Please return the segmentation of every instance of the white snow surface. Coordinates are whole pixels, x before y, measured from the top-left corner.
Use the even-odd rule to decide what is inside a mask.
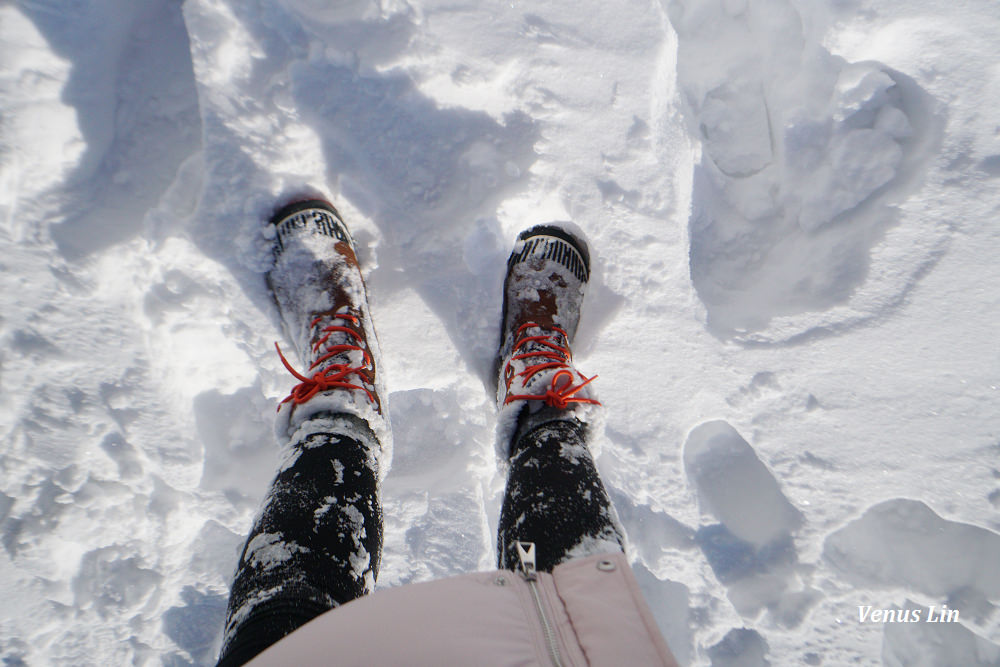
[[[263,224],[274,207],[295,194],[323,194],[337,204],[357,241],[382,351],[395,446],[394,464],[384,483],[386,549],[378,586],[389,587],[490,567],[503,480],[496,465],[492,362],[498,342],[502,272],[516,232],[533,223],[571,219],[589,239],[593,272],[573,353],[606,407],[596,459],[629,536],[630,559],[665,636],[682,665],[1000,665],[1000,166],[1000,5],[993,0],[707,0],[446,2],[438,0],[14,0],[0,4],[0,494],[0,658],[9,665],[211,665],[219,645],[230,578],[254,513],[281,458],[272,436],[275,405],[294,383],[274,354],[280,323],[263,281],[272,246]],[[861,622],[857,609],[942,609],[961,612],[953,624]]]

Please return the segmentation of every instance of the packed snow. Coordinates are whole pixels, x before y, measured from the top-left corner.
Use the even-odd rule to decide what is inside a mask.
[[[573,356],[606,408],[593,451],[629,537],[629,558],[668,642],[682,665],[1000,665],[1000,91],[1000,6],[993,0],[711,0],[442,2],[438,0],[15,0],[0,4],[0,588],[0,657],[8,665],[211,665],[219,649],[229,582],[257,506],[282,459],[273,435],[275,406],[295,383],[273,351],[282,329],[263,278],[272,254],[263,223],[278,204],[303,193],[326,195],[338,206],[357,241],[382,351],[395,450],[384,484],[386,542],[380,588],[492,567],[502,480],[496,461],[493,377],[504,265],[518,231],[531,224],[571,219],[589,240],[593,271]],[[259,558],[282,558],[282,552],[261,543]]]

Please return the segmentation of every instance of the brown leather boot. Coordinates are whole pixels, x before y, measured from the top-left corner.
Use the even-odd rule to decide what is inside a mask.
[[[278,306],[285,332],[299,356],[303,371],[296,370],[275,343],[281,360],[291,374],[301,381],[279,405],[278,433],[290,438],[303,422],[320,414],[350,414],[364,419],[385,448],[389,436],[384,391],[378,371],[381,365],[378,343],[371,320],[365,286],[349,231],[335,208],[326,201],[312,199],[289,203],[270,219],[275,231],[274,264],[265,278]]]
[[[575,368],[570,347],[579,322],[580,311],[589,277],[589,253],[585,242],[558,223],[534,226],[519,234],[509,260],[504,289],[504,304],[498,370],[497,400],[502,422],[522,421],[536,413],[543,419],[575,419],[585,421],[589,406],[598,405],[589,382],[595,378],[585,376]]]

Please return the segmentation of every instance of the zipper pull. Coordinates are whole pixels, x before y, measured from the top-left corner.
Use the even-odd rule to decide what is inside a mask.
[[[520,563],[520,569],[522,575],[526,581],[536,581],[536,569],[535,546],[534,542],[524,542],[517,540],[515,545]]]

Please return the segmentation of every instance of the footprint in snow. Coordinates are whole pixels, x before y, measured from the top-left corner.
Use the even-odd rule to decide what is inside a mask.
[[[701,163],[695,168],[690,236],[690,267],[693,283],[707,308],[709,326],[716,335],[758,342],[782,342],[816,328],[836,331],[857,321],[877,316],[915,281],[919,266],[898,267],[899,284],[868,286],[885,293],[880,305],[866,302],[858,292],[871,272],[871,252],[897,215],[889,205],[920,178],[941,132],[941,120],[932,115],[932,99],[913,80],[877,62],[847,62],[804,34],[803,18],[788,0],[717,2],[709,0],[661,0],[678,38],[678,85],[689,123],[703,150]],[[831,313],[830,309],[850,302],[853,308]]]
[[[725,421],[712,421],[701,424],[690,433],[684,448],[684,463],[687,476],[696,490],[703,513],[713,517],[719,522],[699,527],[695,539],[719,580],[726,587],[729,599],[741,615],[752,618],[765,608],[775,621],[786,627],[796,627],[819,596],[815,590],[802,587],[795,572],[799,561],[791,534],[802,524],[802,515],[785,497],[773,475],[737,431]]]
[[[883,627],[883,659],[886,664],[1000,666],[1000,646],[978,635],[969,626],[995,637],[995,604],[1000,598],[1000,534],[977,526],[944,519],[921,501],[897,498],[885,501],[869,508],[863,515],[827,537],[824,543],[823,558],[847,581],[860,587],[879,589],[902,589],[923,595],[933,607],[904,600],[901,607],[876,600],[859,601],[859,605],[882,609],[919,610],[921,622],[885,623]]]
[[[729,631],[723,639],[716,644],[710,647],[707,651],[712,667],[767,667],[771,664],[766,658],[769,648],[765,639],[756,631],[746,628],[737,628]]]

